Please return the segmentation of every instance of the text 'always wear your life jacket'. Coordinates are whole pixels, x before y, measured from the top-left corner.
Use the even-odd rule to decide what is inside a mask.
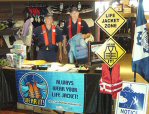
[[[73,37],[72,30],[72,19],[70,17],[69,22],[69,26],[68,24],[69,28],[68,26],[69,30],[69,38],[71,39]],[[77,23],[77,34],[81,32],[82,26],[81,28],[82,20],[81,18],[78,18]]]
[[[109,94],[111,94],[113,99],[116,99],[117,95],[117,93],[121,91],[122,89],[122,80],[120,78],[120,65],[118,64],[114,65],[114,67],[112,69],[111,75],[110,72],[109,68],[107,64],[102,64],[102,76],[100,80],[99,87],[100,85],[100,93]]]
[[[54,25],[52,25],[52,42],[51,44],[48,37],[47,28],[46,30],[46,25],[42,25],[42,30],[45,44],[45,46],[48,46],[52,44],[52,45],[56,45],[56,26]]]

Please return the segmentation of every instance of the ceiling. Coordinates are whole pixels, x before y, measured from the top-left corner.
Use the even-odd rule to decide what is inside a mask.
[[[80,1],[82,5],[93,5],[95,0],[90,0],[87,2],[86,2],[87,0],[76,0],[72,1],[68,0],[33,0],[35,1],[31,0],[7,0],[2,2],[2,0],[0,0],[1,4],[0,2],[0,20],[4,20],[12,18],[15,19],[24,19],[25,12],[24,11],[27,6],[42,4],[44,4],[48,6],[51,5],[57,5],[61,3],[62,2],[67,5],[75,4],[79,3],[77,2]],[[14,2],[5,2],[7,1],[16,1]]]
[[[52,1],[56,2],[59,1],[57,2],[64,1],[70,2],[70,0],[0,0],[0,2],[26,2],[30,1],[39,2],[43,1],[46,2]],[[77,2],[86,1],[84,2],[88,1],[110,1],[108,0],[75,0],[73,1]],[[71,2],[72,2],[72,1],[71,0]]]

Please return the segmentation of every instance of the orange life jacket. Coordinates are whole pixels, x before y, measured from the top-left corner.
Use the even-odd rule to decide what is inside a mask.
[[[70,17],[69,22],[69,38],[72,38],[73,37],[72,32],[72,19]],[[82,28],[81,29],[82,19],[80,18],[78,18],[77,27],[77,33],[80,33]]]
[[[110,73],[108,65],[104,64],[102,64],[102,76],[100,80],[99,87],[100,85],[100,93],[109,94],[113,95],[112,96],[112,98],[116,99],[117,93],[121,91],[122,89],[122,80],[120,78],[120,65],[118,64],[114,65],[114,67],[112,69],[111,75]]]
[[[50,44],[49,40],[47,30],[45,25],[42,25],[43,36],[44,38],[45,46],[49,46]],[[54,25],[52,25],[52,44],[51,42],[52,45],[56,45],[56,26]]]

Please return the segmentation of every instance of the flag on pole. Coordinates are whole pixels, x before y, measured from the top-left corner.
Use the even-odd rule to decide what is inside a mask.
[[[149,44],[148,40],[149,42],[147,31],[147,25],[146,27],[147,22],[145,18],[143,6],[143,0],[139,0],[138,13],[137,11],[136,23],[134,39],[133,49],[132,58],[133,58],[132,69],[133,71],[139,73],[143,78],[149,82]]]

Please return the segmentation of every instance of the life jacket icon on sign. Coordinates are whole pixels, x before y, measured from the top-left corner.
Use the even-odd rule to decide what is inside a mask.
[[[120,96],[119,107],[124,108],[136,110],[143,110],[144,98],[144,94],[140,93],[137,93],[132,90],[131,87],[126,87],[121,91]]]
[[[47,99],[48,95],[48,88],[49,88],[46,81],[40,74],[34,73],[30,72],[32,73],[25,73],[21,78],[19,82],[19,87],[20,93],[25,104],[29,104],[37,106],[45,106],[45,100]]]
[[[118,57],[118,51],[116,49],[115,44],[111,43],[113,44],[107,44],[106,51],[105,49],[104,55],[104,59],[107,59],[109,64],[110,63],[111,63],[115,61]]]

